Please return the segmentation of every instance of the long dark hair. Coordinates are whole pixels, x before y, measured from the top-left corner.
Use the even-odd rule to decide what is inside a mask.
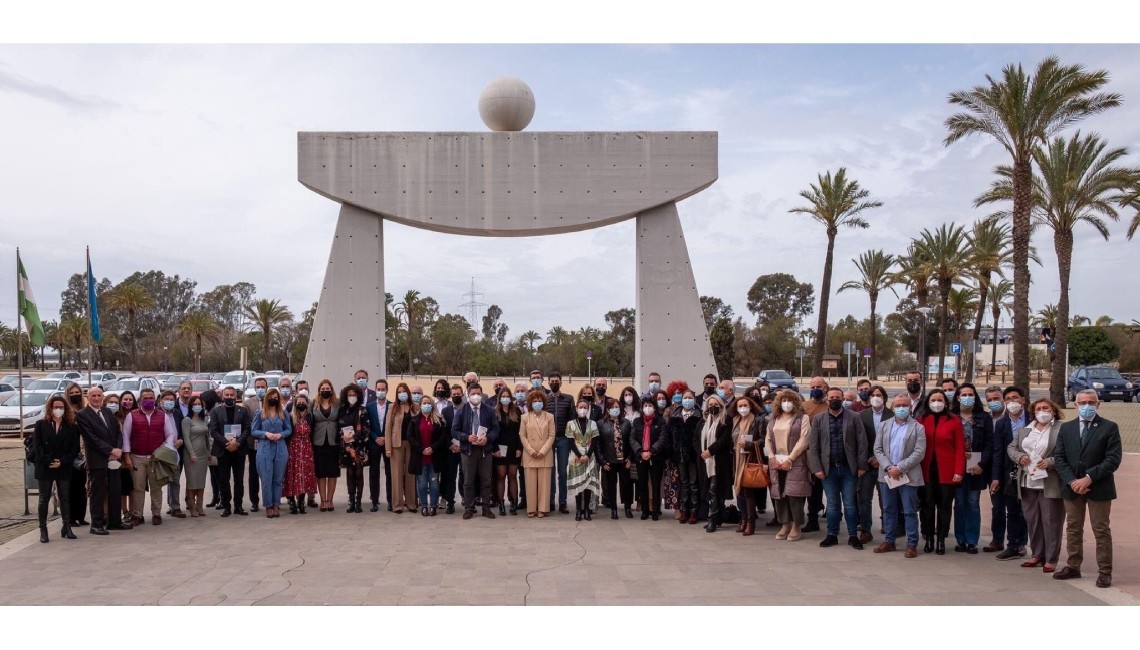
[[[630,406],[634,411],[640,411],[641,405],[641,399],[636,389],[631,386],[627,386],[622,389],[620,396],[619,406],[624,411],[626,406],[624,400],[627,393],[633,396],[633,400]]]
[[[62,402],[65,412],[61,422],[71,425],[75,423],[75,411],[68,399],[64,394],[55,394],[48,399],[45,405],[42,419],[49,422],[53,421],[53,412],[55,402]]]
[[[193,407],[196,403],[202,405],[203,411],[197,415],[198,419],[205,419],[207,411],[204,401],[200,396],[192,396],[187,405],[189,413],[189,417],[194,418]]]
[[[519,421],[518,409],[515,404],[514,394],[509,387],[505,386],[496,393],[496,401],[495,408],[501,422],[505,420],[513,423]],[[504,394],[510,399],[510,402],[504,406],[500,401]]]

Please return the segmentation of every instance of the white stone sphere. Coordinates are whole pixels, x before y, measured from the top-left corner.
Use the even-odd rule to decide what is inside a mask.
[[[535,109],[535,100],[530,87],[523,81],[515,77],[503,76],[492,79],[481,92],[478,101],[478,108],[482,121],[493,131],[521,131],[527,127],[533,117]]]

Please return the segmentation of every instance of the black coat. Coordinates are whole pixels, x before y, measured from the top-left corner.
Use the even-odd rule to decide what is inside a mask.
[[[597,460],[600,465],[610,464],[612,465],[618,462],[616,452],[614,423],[611,419],[607,418],[598,422],[599,436],[600,441],[597,450]],[[639,460],[635,456],[631,442],[632,427],[629,421],[622,418],[619,423],[619,431],[622,437],[622,452],[624,459],[635,463]]]
[[[220,458],[225,451],[226,442],[224,425],[229,424],[225,404],[219,404],[210,412],[208,430],[213,442],[211,452],[214,457]],[[241,432],[237,440],[239,449],[232,453],[237,453],[247,448],[248,442],[251,437],[251,416],[248,410],[239,403],[235,405],[234,424],[240,424]]]
[[[94,470],[101,469],[106,469],[110,454],[115,449],[122,449],[123,441],[120,423],[112,412],[105,408],[98,412],[90,408],[83,408],[76,413],[76,420],[82,436],[86,442],[86,458],[88,469]]]
[[[978,491],[987,489],[989,484],[993,480],[999,480],[995,475],[993,469],[993,449],[994,439],[993,418],[983,410],[974,410],[972,419],[973,427],[972,441],[968,452],[981,452],[981,459],[979,464],[982,469],[982,474],[974,475],[967,472],[965,479],[966,487],[970,490]]]
[[[670,443],[670,454],[674,462],[685,464],[695,463],[699,460],[700,444],[700,431],[703,426],[704,421],[699,410],[694,409],[690,417],[686,419],[682,418],[682,409],[676,409],[668,422]]]
[[[410,446],[411,450],[408,459],[408,473],[417,476],[422,472],[422,461],[424,446],[421,439],[419,429],[419,422],[423,416],[405,417],[402,431],[403,439]],[[451,433],[445,422],[441,421],[434,424],[431,440],[432,456],[432,463],[435,471],[441,473],[446,470],[450,459],[447,452],[451,444]]]
[[[652,455],[651,461],[663,463],[668,450],[667,443],[667,423],[661,416],[655,415],[650,424],[650,449],[642,449],[644,426],[643,416],[638,416],[632,423],[630,438],[633,451],[636,457],[635,462],[642,462],[640,454],[644,451],[649,451]]]
[[[991,478],[999,481],[1002,487],[1009,482],[1011,473],[1015,467],[1006,450],[1015,437],[1008,414],[993,422]]]
[[[1080,419],[1070,420],[1062,425],[1054,447],[1054,461],[1060,479],[1062,498],[1071,499],[1076,496],[1069,486],[1072,481],[1088,476],[1093,482],[1085,496],[1092,501],[1114,500],[1117,496],[1113,475],[1122,461],[1122,442],[1118,425],[1097,415],[1092,421],[1086,443],[1082,446],[1080,438]]]
[[[34,454],[35,478],[39,480],[70,478],[73,471],[73,462],[80,453],[80,427],[75,423],[62,422],[57,433],[54,423],[50,419],[46,418],[37,422],[34,429],[32,445]],[[52,470],[49,465],[55,460],[60,460],[61,466]]]
[[[734,472],[732,434],[732,424],[730,420],[718,425],[714,441],[707,448],[715,460],[716,480],[719,494],[726,499],[731,493],[735,477]],[[700,443],[700,430],[698,430],[697,436],[698,446]],[[705,463],[698,455],[698,463]]]

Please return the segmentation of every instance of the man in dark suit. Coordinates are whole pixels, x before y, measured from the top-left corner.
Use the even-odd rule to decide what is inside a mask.
[[[461,458],[459,441],[454,439],[448,453],[449,458],[447,467],[440,481],[440,498],[447,501],[446,514],[454,514],[457,491],[462,497],[464,476],[461,472]],[[450,432],[455,414],[460,409],[464,402],[464,389],[458,384],[453,384],[450,389],[450,401],[440,411],[447,427]]]
[[[468,386],[468,400],[452,417],[452,438],[459,442],[465,480],[463,498],[464,511],[463,519],[472,519],[475,510],[476,484],[483,504],[482,515],[488,518],[496,518],[490,509],[492,478],[492,451],[499,434],[498,421],[493,404],[484,404],[481,386],[476,382]]]
[[[240,506],[244,492],[243,485],[244,467],[247,453],[248,441],[251,436],[251,417],[249,411],[236,400],[236,390],[232,387],[226,387],[222,394],[223,402],[215,407],[210,414],[209,431],[213,443],[211,453],[218,461],[223,510],[221,517],[227,517],[232,514],[243,515],[249,514]],[[236,431],[229,430],[233,426],[238,427]]]
[[[878,484],[878,462],[873,452],[876,433],[880,424],[885,421],[890,421],[894,414],[888,403],[888,394],[883,386],[874,386],[868,389],[867,408],[859,412],[867,437],[868,456],[867,460],[868,470],[858,481],[857,500],[859,519],[859,538],[861,543],[866,544],[873,540],[873,525],[872,504]],[[880,491],[879,500],[881,525],[879,529],[885,532],[885,518],[882,513],[882,495]],[[897,522],[904,522],[900,499]]]
[[[843,406],[844,392],[841,388],[830,388],[826,393],[828,409],[812,418],[809,436],[808,461],[809,468],[821,483],[826,494],[826,535],[819,545],[826,548],[837,544],[840,519],[845,516],[848,535],[848,545],[858,550],[864,548],[857,531],[857,482],[867,471],[867,436],[861,419],[858,414]]]
[[[388,387],[387,381],[379,378],[375,383],[374,399],[366,404],[370,420],[369,445],[369,488],[372,505],[370,511],[376,513],[379,509],[379,475],[381,462],[383,463],[385,479],[385,491],[388,509],[392,512],[391,493],[391,482],[390,457],[384,454],[386,418],[391,402],[386,399]]]
[[[103,408],[104,396],[102,387],[94,386],[88,390],[88,406],[78,411],[76,417],[81,433],[86,442],[86,456],[91,485],[90,491],[91,535],[109,535],[108,530],[130,530],[132,526],[122,522],[120,471],[108,469],[108,461],[122,462],[122,433],[117,419],[110,410]],[[109,513],[104,512],[104,501],[108,507]]]
[[[1019,387],[1011,386],[1002,391],[1006,414],[994,421],[992,456],[992,470],[998,478],[992,481],[990,487],[993,516],[992,523],[993,541],[981,550],[988,552],[997,552],[996,559],[1009,560],[1026,556],[1025,548],[1028,542],[1028,526],[1018,499],[1005,493],[1014,465],[1006,450],[1017,432],[1029,423],[1025,412],[1025,394]],[[1003,531],[1007,534],[1007,541],[1003,549],[1002,538]]]
[[[1109,522],[1111,503],[1116,497],[1114,474],[1122,460],[1122,445],[1118,424],[1097,415],[1099,400],[1095,390],[1085,390],[1076,395],[1079,419],[1063,423],[1054,448],[1054,461],[1060,479],[1062,496],[1066,512],[1067,566],[1053,575],[1054,579],[1063,580],[1082,577],[1080,571],[1083,558],[1083,533],[1087,508],[1095,540],[1098,569],[1097,587],[1106,588],[1111,585],[1112,561],[1112,543]]]
[[[363,395],[364,401],[364,405],[366,406],[376,401],[377,397],[376,392],[372,389],[368,387],[369,379],[368,372],[362,369],[358,369],[354,375],[354,382],[360,389]]]

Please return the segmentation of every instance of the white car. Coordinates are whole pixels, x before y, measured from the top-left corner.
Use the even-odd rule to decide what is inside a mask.
[[[159,384],[157,380],[152,377],[137,377],[135,378],[119,379],[103,387],[106,396],[114,395],[119,396],[124,392],[129,391],[138,399],[141,390],[149,388],[155,392],[156,396],[159,392]]]
[[[282,376],[285,374],[284,371],[280,370],[269,370],[271,371],[267,371],[263,374],[270,376]]]
[[[49,374],[44,377],[44,379],[66,379],[72,381],[77,381],[83,377],[79,372],[71,371],[58,371]]]
[[[17,391],[17,389],[14,385],[6,383],[0,382],[0,401],[1,401]]]
[[[258,379],[264,379],[267,383],[267,388],[278,388],[282,376],[274,375],[256,375],[250,382],[243,394],[244,398],[256,397],[256,390],[254,384]]]
[[[33,381],[27,384],[25,388],[25,394],[31,394],[40,393],[49,394],[57,392],[64,392],[69,384],[73,383],[73,379],[55,378],[48,377]]]
[[[20,376],[16,374],[11,374],[9,375],[0,376],[0,384],[9,384],[18,388],[23,383],[29,383],[35,379],[28,375],[23,375],[23,382],[20,381]]]
[[[239,392],[244,392],[245,388],[252,387],[255,374],[251,371],[244,371],[238,370],[227,373],[219,383],[218,392],[230,386]]]
[[[48,399],[57,393],[45,392],[43,393],[25,393],[23,399],[23,431],[30,432],[34,429],[35,423],[43,417],[44,406]],[[20,415],[20,404],[19,395],[14,393],[0,402],[0,433],[20,433],[21,429],[19,425]]]
[[[93,372],[91,375],[91,383],[89,384],[86,374],[80,380],[76,380],[85,393],[92,385],[104,388],[109,384],[118,379],[117,375],[112,372]]]

